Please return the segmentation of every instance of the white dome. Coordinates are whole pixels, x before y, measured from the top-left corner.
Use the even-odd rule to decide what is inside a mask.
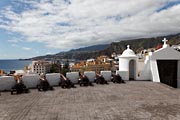
[[[136,57],[136,56],[133,50],[131,50],[129,45],[128,45],[126,50],[124,50],[121,56],[122,57]]]

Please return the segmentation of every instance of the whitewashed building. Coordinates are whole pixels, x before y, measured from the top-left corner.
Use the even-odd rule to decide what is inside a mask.
[[[180,88],[180,52],[169,46],[166,39],[164,39],[163,42],[164,42],[163,47],[158,50],[149,53],[144,62],[144,67],[140,73],[139,76],[137,75],[138,61],[137,57],[134,53],[129,47],[129,44],[127,48],[119,58],[119,71],[116,72],[121,75],[121,77],[125,80],[150,80],[154,82],[159,82],[164,83],[168,85],[176,88]]]
[[[31,71],[32,73],[36,73],[40,74],[41,73],[45,73],[43,74],[50,72],[51,63],[47,61],[32,61],[31,67]]]
[[[162,48],[150,54],[147,58],[145,62],[145,66],[141,74],[140,75],[139,80],[151,80],[154,82],[161,82],[173,87],[178,88],[180,88],[180,52],[171,47],[166,43],[167,41],[165,38],[163,41],[164,43]]]
[[[119,71],[117,71],[117,75],[118,74],[123,78],[121,79],[128,80],[136,80],[137,78],[137,62],[138,58],[135,54],[133,50],[131,50],[129,45],[128,45],[126,50],[121,54],[123,55],[118,56],[119,58]]]

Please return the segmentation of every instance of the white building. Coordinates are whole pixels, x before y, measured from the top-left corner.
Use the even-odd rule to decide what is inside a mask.
[[[150,80],[154,82],[161,82],[173,87],[178,88],[180,88],[180,52],[171,47],[166,43],[168,41],[165,39],[163,40],[164,44],[163,47],[161,49],[157,50],[154,52],[150,52],[148,56],[146,56],[146,58],[144,62],[144,67],[141,72],[139,77],[137,74],[138,63],[137,58],[137,57],[132,50],[128,47],[119,58],[119,71],[116,72],[121,75],[121,77],[125,80]]]
[[[128,45],[126,50],[121,54],[123,55],[118,56],[119,58],[119,71],[117,71],[119,75],[123,78],[121,79],[128,80],[136,80],[137,78],[137,62],[138,58],[133,51],[134,50],[131,50],[129,45]]]
[[[92,58],[91,59],[87,59],[86,62],[94,62],[96,60]]]
[[[147,57],[145,62],[145,66],[139,78],[139,80],[151,80],[154,82],[161,82],[173,87],[178,88],[176,87],[180,88],[180,52],[171,47],[166,43],[168,41],[165,39],[163,40],[164,44],[162,48],[152,53]]]
[[[177,50],[180,50],[180,44],[178,45],[172,45],[172,49],[173,48]]]
[[[31,67],[31,71],[32,73],[36,73],[40,74],[41,73],[45,73],[43,74],[50,72],[51,63],[47,61],[32,61]]]

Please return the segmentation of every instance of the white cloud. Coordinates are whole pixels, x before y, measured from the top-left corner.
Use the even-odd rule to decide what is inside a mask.
[[[22,47],[23,50],[28,50],[26,51],[32,50],[32,48],[26,47]]]
[[[13,38],[13,39],[8,40],[8,42],[13,43],[18,43],[24,41],[22,40],[17,38]]]
[[[12,47],[15,47],[19,49],[25,50],[28,51],[33,49],[29,47],[27,47],[21,46],[15,43],[11,44]]]
[[[12,47],[19,47],[19,45],[15,44],[11,44]]]
[[[0,25],[0,27],[19,34],[26,38],[25,40],[31,42],[36,42],[45,43],[47,47],[58,48],[64,50],[96,44],[108,43],[125,39],[137,38],[144,37],[148,37],[171,34],[180,32],[180,5],[176,5],[165,10],[157,12],[157,11],[169,2],[177,1],[175,0],[120,0],[70,0],[65,2],[64,0],[52,0],[52,2],[49,2],[42,0],[39,3],[34,0],[24,0],[20,1],[27,4],[31,4],[35,9],[29,9],[16,13],[12,10],[13,6],[6,8],[1,14],[6,17],[9,21],[0,20],[0,23],[5,23]]]
[[[47,51],[46,55],[49,55],[54,53],[48,52]]]

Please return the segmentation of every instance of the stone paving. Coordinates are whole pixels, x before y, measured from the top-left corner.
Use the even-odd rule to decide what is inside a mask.
[[[77,88],[69,89],[63,89],[59,87],[55,87],[55,91],[39,92],[35,89],[28,94],[14,95],[10,95],[10,92],[1,92],[0,101],[0,120],[180,120],[180,89],[175,89],[160,83],[156,83],[143,81],[131,81],[124,84],[115,84],[111,83],[108,85],[96,85],[96,83],[94,87],[80,87],[76,84]]]

